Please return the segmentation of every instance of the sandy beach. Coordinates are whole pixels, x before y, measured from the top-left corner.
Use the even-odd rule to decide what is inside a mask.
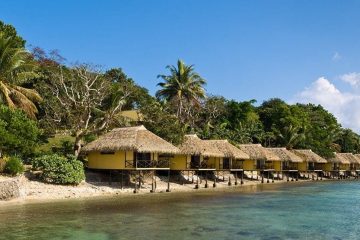
[[[197,182],[182,184],[171,181],[170,184],[170,193],[166,193],[168,184],[162,179],[156,176],[156,186],[155,193],[151,193],[152,185],[152,181],[148,179],[145,180],[140,189],[138,189],[138,193],[134,194],[134,184],[121,188],[121,182],[112,182],[110,185],[109,182],[83,182],[77,186],[67,186],[50,184],[32,180],[23,175],[15,178],[0,176],[0,182],[11,181],[15,180],[19,182],[20,188],[20,197],[5,201],[0,201],[0,205],[21,204],[39,202],[72,199],[89,198],[105,196],[123,196],[164,193],[169,194],[173,193],[206,191],[210,192],[217,191],[231,191],[236,190],[250,186],[277,184],[292,184],[296,183],[295,179],[289,182],[285,179],[281,180],[275,180],[273,184],[271,178],[267,184],[267,178],[264,178],[264,183],[261,183],[261,179],[256,180],[244,179],[242,185],[239,178],[236,186],[235,179],[231,179],[231,186],[228,185],[228,176],[225,177],[225,180],[221,179],[217,179],[216,183],[216,187],[213,187],[214,181],[209,179],[207,182],[208,187],[206,189],[206,180],[199,181],[199,189],[195,188]],[[301,179],[297,182],[313,181],[314,180]],[[324,181],[330,179],[322,179]]]

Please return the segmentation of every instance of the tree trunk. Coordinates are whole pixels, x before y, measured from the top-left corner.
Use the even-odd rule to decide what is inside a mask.
[[[80,133],[79,135],[77,134],[75,139],[74,148],[74,154],[76,158],[78,157],[81,151],[82,143],[83,143],[82,139],[82,135]]]

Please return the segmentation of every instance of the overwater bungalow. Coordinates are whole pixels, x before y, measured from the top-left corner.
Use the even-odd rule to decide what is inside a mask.
[[[266,148],[275,154],[280,158],[282,163],[281,166],[281,178],[279,175],[280,171],[276,173],[278,174],[278,179],[283,179],[285,174],[288,182],[290,179],[293,181],[295,177],[297,180],[298,174],[298,164],[303,162],[304,161],[302,158],[290,151],[285,148]]]
[[[264,177],[267,177],[267,183],[271,182],[270,181],[270,177],[272,178],[272,182],[274,182],[274,173],[281,171],[281,159],[275,154],[269,150],[261,146],[261,144],[241,144],[237,146],[244,152],[250,156],[250,160],[245,160],[243,165],[244,171],[250,171],[251,175],[251,179],[255,170],[257,177],[260,173],[262,179],[261,180],[262,184],[264,181]]]
[[[317,180],[318,180],[319,176],[322,180],[323,175],[324,167],[327,162],[328,161],[315,153],[310,149],[295,149],[290,151],[292,151],[292,152],[303,159],[303,162],[297,164],[298,170],[300,174],[304,177],[315,179],[315,175]]]
[[[353,155],[357,158],[358,162],[358,163],[353,165],[353,170],[355,170],[358,174],[359,176],[360,170],[360,154],[355,154]]]
[[[205,174],[206,182],[205,187],[207,187],[207,175],[211,172],[216,170],[216,166],[223,162],[222,160],[225,156],[225,154],[208,142],[200,139],[197,135],[194,134],[184,135],[184,139],[181,145],[179,145],[180,154],[178,154],[172,159],[170,168],[173,170],[187,171],[189,177],[190,171],[195,172],[200,175]],[[199,177],[197,177],[197,182],[195,188],[199,188]]]
[[[347,174],[347,176],[359,177],[358,176],[360,159],[358,157],[351,153],[341,153],[341,157],[342,156],[347,159],[350,163],[349,170]]]
[[[329,172],[332,177],[338,177],[339,179],[348,177],[347,176],[347,173],[350,169],[350,162],[347,158],[345,154],[341,153],[334,153],[334,157],[328,159],[328,163],[325,166],[325,171]]]
[[[83,148],[83,152],[86,153],[88,162],[86,166],[90,169],[95,169],[110,170],[120,170],[137,171],[140,175],[140,171],[170,170],[170,160],[174,155],[179,153],[179,149],[163,139],[149,131],[143,126],[139,126],[133,127],[116,128],[101,136],[96,140],[89,143]]]
[[[230,143],[226,140],[203,140],[205,141],[213,147],[211,148],[216,148],[225,155],[223,156],[225,157],[217,159],[220,161],[215,162],[215,165],[216,171],[228,171],[234,173],[235,177],[235,185],[237,185],[237,180],[238,172],[240,172],[240,179],[241,179],[240,183],[243,184],[243,169],[244,161],[251,159],[249,158],[251,157],[241,150]],[[229,176],[229,185],[231,185],[231,179]]]

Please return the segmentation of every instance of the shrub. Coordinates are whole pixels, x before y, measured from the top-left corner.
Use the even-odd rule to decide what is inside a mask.
[[[7,160],[7,158],[3,157],[5,158],[0,158],[0,173],[3,173],[5,171],[5,167]]]
[[[23,173],[25,169],[23,164],[20,158],[13,156],[6,161],[4,170],[5,172],[10,174],[14,176],[19,174]]]
[[[71,155],[67,157],[54,154],[49,155],[45,155],[35,158],[32,163],[34,169],[41,171],[40,177],[42,181],[50,183],[61,184],[72,184],[76,185],[86,178],[85,177],[84,170],[82,162],[78,160],[73,156]]]

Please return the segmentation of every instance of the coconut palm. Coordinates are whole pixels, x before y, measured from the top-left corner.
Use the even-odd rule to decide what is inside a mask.
[[[170,102],[175,102],[177,109],[177,116],[179,117],[183,114],[184,108],[184,104],[194,105],[199,105],[201,99],[205,98],[205,90],[203,86],[206,84],[206,81],[198,74],[194,71],[194,65],[187,65],[182,61],[178,59],[177,66],[167,66],[166,68],[170,70],[170,75],[159,75],[158,78],[162,78],[164,81],[157,84],[162,88],[156,92],[156,97],[163,99]]]
[[[5,34],[0,33],[0,102],[6,105],[11,109],[18,108],[22,109],[29,117],[34,118],[37,112],[37,109],[34,103],[41,101],[40,95],[34,90],[23,87],[21,85],[36,75],[34,72],[34,64],[32,64],[28,61],[29,55],[27,51],[23,48],[14,47],[13,39],[4,35]]]

